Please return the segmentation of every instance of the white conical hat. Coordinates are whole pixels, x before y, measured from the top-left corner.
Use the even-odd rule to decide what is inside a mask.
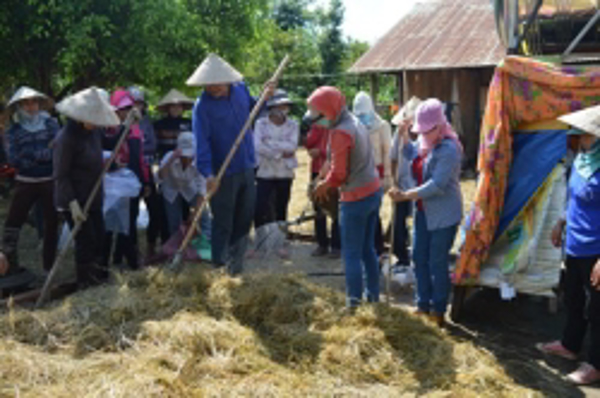
[[[54,105],[54,101],[50,98],[44,94],[38,91],[26,86],[22,86],[17,90],[8,103],[6,107],[13,108],[19,102],[23,100],[36,98],[40,100],[41,107],[46,110],[50,110]]]
[[[175,89],[171,89],[166,96],[161,99],[157,105],[158,109],[171,105],[178,104],[183,106],[184,108],[191,109],[194,103],[194,100],[186,96],[186,95]]]
[[[228,84],[238,82],[243,80],[242,74],[217,55],[212,53],[208,55],[208,56],[196,70],[186,83],[189,86],[203,86],[217,84]]]
[[[55,107],[60,113],[74,120],[91,124],[100,127],[108,127],[120,125],[120,120],[108,102],[103,98],[99,89],[95,87],[91,87],[66,98]]]
[[[600,136],[600,105],[591,107],[575,112],[559,117],[558,120],[574,127],[587,133]]]
[[[392,124],[399,125],[405,120],[414,118],[414,116],[419,105],[421,104],[422,100],[417,97],[413,96],[399,111],[392,119]]]

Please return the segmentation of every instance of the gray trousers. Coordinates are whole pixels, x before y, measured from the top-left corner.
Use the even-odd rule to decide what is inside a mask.
[[[254,170],[250,169],[244,172],[224,177],[217,192],[211,200],[211,209],[213,214],[212,227],[212,239],[211,243],[213,263],[217,266],[227,265],[230,274],[235,275],[243,271],[244,258],[248,243],[248,235],[250,231],[255,211],[256,191]]]

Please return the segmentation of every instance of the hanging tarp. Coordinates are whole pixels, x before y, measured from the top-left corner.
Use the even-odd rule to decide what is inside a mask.
[[[498,287],[504,284],[514,289],[518,292],[537,295],[552,295],[552,289],[559,283],[562,252],[560,248],[553,247],[551,243],[551,232],[558,219],[563,215],[566,198],[566,185],[565,168],[564,164],[558,164],[494,243],[491,248],[489,257],[482,267],[480,282],[481,286]]]
[[[537,132],[515,133],[513,144],[513,160],[509,174],[504,207],[496,233],[496,237],[500,236],[520,212],[556,166],[566,155],[567,147],[566,130],[542,130]]]
[[[488,256],[503,214],[505,195],[507,191],[510,168],[513,158],[513,137],[510,130],[524,123],[531,123],[543,120],[552,120],[567,113],[600,103],[600,67],[561,67],[527,58],[511,56],[506,58],[497,68],[490,87],[485,115],[482,125],[479,164],[480,177],[477,192],[472,208],[467,217],[465,227],[465,240],[455,272],[455,284],[478,284],[481,266]],[[544,156],[544,153],[535,153],[530,156]]]

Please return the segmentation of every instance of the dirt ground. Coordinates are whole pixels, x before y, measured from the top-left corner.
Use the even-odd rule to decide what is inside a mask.
[[[495,355],[506,370],[518,383],[541,392],[550,397],[579,397],[600,398],[600,386],[582,389],[576,388],[565,382],[561,375],[574,369],[575,364],[543,357],[534,348],[534,343],[559,338],[565,314],[561,307],[556,315],[549,312],[547,300],[521,296],[511,302],[503,302],[496,290],[481,290],[472,295],[465,305],[463,317],[460,324],[449,324],[448,333],[473,342]],[[292,245],[290,260],[283,260],[273,257],[250,260],[247,265],[247,272],[288,273],[306,273],[311,280],[343,291],[345,286],[342,262],[337,260],[311,258],[310,253],[314,247],[314,243],[295,241]],[[20,247],[21,264],[39,272],[41,255],[40,244],[34,229],[28,225],[22,232]],[[297,216],[309,205],[306,190],[308,179],[308,158],[301,153],[300,166],[294,186],[290,211],[290,218]],[[413,291],[393,286],[392,304],[412,308]],[[462,186],[467,208],[475,190],[475,181],[465,181]],[[60,280],[71,279],[73,275],[72,256],[68,255]],[[389,223],[391,204],[386,200],[382,207],[382,216],[385,225]],[[306,223],[293,231],[312,236],[312,223]],[[8,201],[0,198],[0,224],[5,220]],[[140,241],[143,247],[144,234],[140,232]]]

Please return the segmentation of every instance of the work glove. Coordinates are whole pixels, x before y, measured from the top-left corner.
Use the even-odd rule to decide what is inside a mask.
[[[76,224],[80,224],[84,223],[87,219],[87,218],[83,212],[79,204],[76,200],[74,200],[70,202],[69,206],[72,218]]]

